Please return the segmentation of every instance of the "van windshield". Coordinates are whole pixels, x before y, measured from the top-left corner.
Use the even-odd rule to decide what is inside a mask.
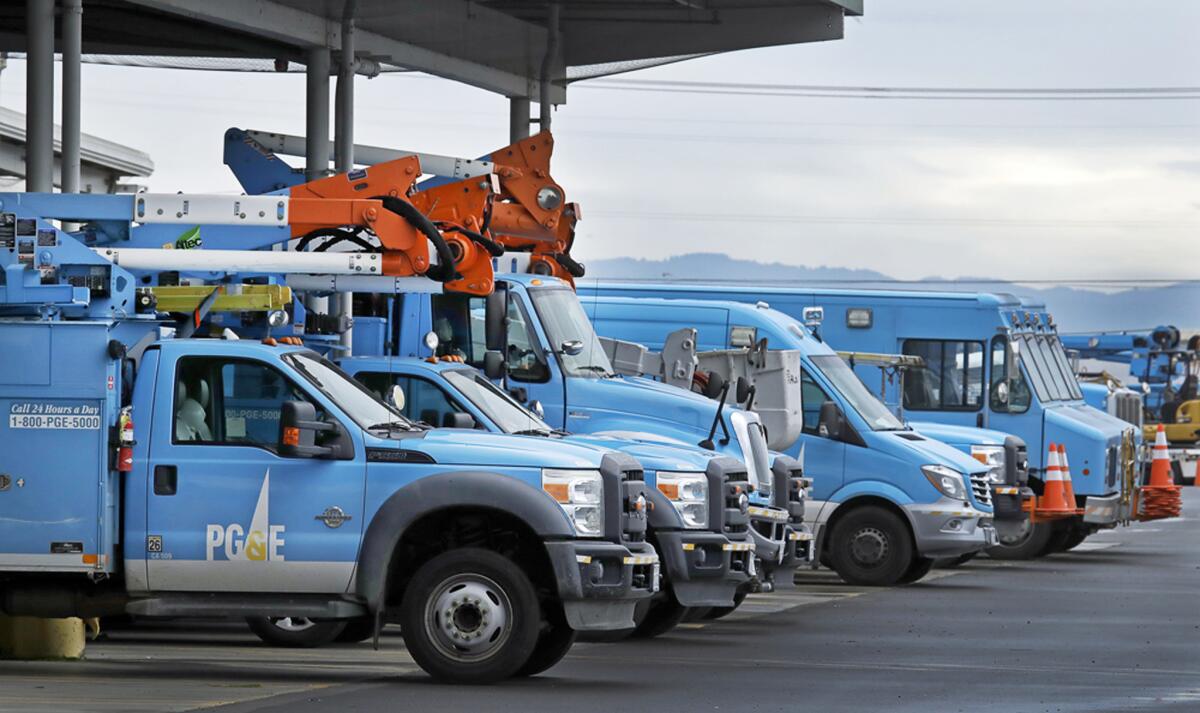
[[[443,371],[444,378],[461,393],[461,395],[484,413],[506,433],[538,433],[553,434],[555,429],[474,370],[463,370]]]
[[[533,304],[553,349],[558,353],[564,372],[569,376],[599,378],[614,375],[613,369],[589,320],[574,291],[567,288],[542,288],[529,291]],[[579,349],[577,354],[567,353],[565,345],[569,345],[572,351]]]
[[[880,401],[872,394],[848,365],[838,355],[811,356],[811,361],[820,373],[824,375],[833,387],[870,427],[873,431],[906,430],[905,425]]]

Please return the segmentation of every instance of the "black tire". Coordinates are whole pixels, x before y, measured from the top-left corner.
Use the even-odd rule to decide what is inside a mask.
[[[1045,553],[1045,549],[1055,531],[1054,522],[1043,522],[1030,525],[1023,535],[1012,538],[1007,541],[1002,538],[1001,543],[985,550],[990,558],[1000,560],[1031,560],[1041,556]]]
[[[435,679],[448,683],[482,684],[493,683],[513,676],[530,660],[538,642],[542,616],[535,590],[528,578],[514,562],[494,552],[473,547],[443,552],[421,566],[410,581],[403,597],[400,614],[402,634],[409,652],[420,667]]]
[[[1063,552],[1070,551],[1082,543],[1091,534],[1090,530],[1085,528],[1076,526],[1071,529],[1061,546]]]
[[[846,583],[862,586],[890,586],[900,583],[916,558],[914,545],[906,523],[893,512],[874,506],[863,506],[847,514],[835,524],[829,544],[829,557],[834,569]]]
[[[729,607],[712,607],[702,618],[706,620],[718,620],[734,612],[744,602],[748,595],[748,590],[740,590],[735,593],[733,600],[733,606]]]
[[[933,568],[937,560],[925,557],[916,557],[908,569],[901,578],[899,584],[911,584],[916,582],[925,577]]]
[[[647,639],[656,637],[666,633],[673,629],[682,621],[688,612],[688,608],[681,605],[669,590],[665,596],[651,600],[647,607],[639,606],[635,613],[635,621],[636,625],[632,633],[632,638]]]
[[[935,560],[935,567],[942,569],[952,569],[957,568],[975,558],[979,552],[972,552],[954,557]]]
[[[344,630],[336,637],[336,641],[340,643],[360,643],[373,638],[375,633],[374,620],[367,617],[367,619],[357,619],[346,622]]]
[[[558,603],[548,603],[542,608],[546,618],[542,625],[542,630],[532,655],[517,672],[514,676],[525,677],[537,675],[553,667],[567,654],[577,637],[577,632],[569,627]]]
[[[290,648],[316,648],[332,643],[344,630],[346,623],[342,621],[317,621],[296,617],[247,617],[246,622],[251,631],[267,644],[272,646]]]

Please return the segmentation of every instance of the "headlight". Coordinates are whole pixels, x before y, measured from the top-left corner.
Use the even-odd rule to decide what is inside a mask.
[[[589,470],[565,470],[542,469],[542,489],[558,502],[572,522],[577,534],[583,537],[598,537],[603,535],[604,523],[603,480],[599,471]]]
[[[963,474],[951,468],[940,465],[926,465],[921,467],[922,472],[936,489],[947,497],[966,501],[966,492]]]
[[[1006,480],[1006,473],[1005,450],[1003,446],[989,445],[971,445],[971,456],[983,464],[989,467],[988,478],[989,482],[996,484],[1003,484]]]
[[[659,472],[656,477],[656,487],[672,503],[683,522],[687,529],[706,529],[709,523],[708,510],[708,484],[706,476],[700,473]]]

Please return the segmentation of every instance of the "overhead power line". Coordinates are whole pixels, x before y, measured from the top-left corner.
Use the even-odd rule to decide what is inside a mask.
[[[590,81],[576,85],[582,88],[647,92],[826,98],[941,100],[1071,101],[1116,100],[1120,101],[1200,99],[1200,87],[943,87],[822,85],[674,80],[653,80],[616,78]]]
[[[589,214],[616,218],[700,222],[827,224],[950,226],[974,226],[1008,228],[1078,228],[1095,229],[1109,227],[1147,227],[1188,229],[1193,230],[1200,229],[1200,223],[1190,221],[1131,219],[1070,219],[1066,218],[1030,219],[985,217],[902,217],[780,215],[749,213],[737,214],[727,213],[668,212],[592,209]]]

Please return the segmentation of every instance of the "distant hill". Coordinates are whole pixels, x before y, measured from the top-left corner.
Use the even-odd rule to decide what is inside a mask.
[[[794,282],[816,287],[825,287],[1004,292],[1045,302],[1064,332],[1147,329],[1160,324],[1172,324],[1185,329],[1200,327],[1200,285],[1180,285],[1144,288],[1107,293],[1068,287],[1033,288],[1013,283],[971,282],[970,278],[946,282],[939,278],[930,278],[931,282],[895,284],[888,276],[874,271],[820,266],[814,267],[761,262],[734,258],[719,253],[692,253],[659,260],[620,258],[588,261],[587,267],[588,278],[636,280],[711,280],[715,282],[772,283]]]

